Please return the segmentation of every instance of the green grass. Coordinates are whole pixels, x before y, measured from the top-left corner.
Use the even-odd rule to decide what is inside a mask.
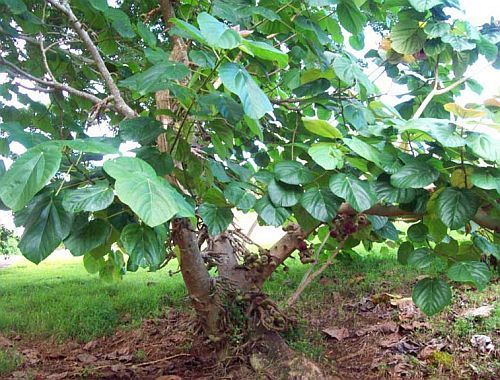
[[[187,308],[186,292],[180,275],[168,276],[168,269],[176,270],[176,264],[172,263],[166,270],[150,273],[143,270],[125,275],[122,281],[109,284],[86,272],[79,258],[57,255],[36,266],[24,260],[14,266],[0,271],[0,333],[44,338],[51,336],[61,340],[69,338],[84,342],[113,332],[118,328],[134,328],[145,318],[158,316],[170,307]],[[323,307],[322,301],[326,295],[338,292],[349,298],[356,299],[375,293],[405,291],[404,296],[409,296],[411,286],[419,272],[412,268],[398,264],[394,250],[382,249],[382,245],[376,243],[370,253],[360,249],[356,255],[342,254],[328,270],[324,272],[322,281],[315,281],[306,289],[297,305],[298,313],[305,322],[308,312],[300,312]],[[285,273],[280,267],[263,289],[282,306],[295,289],[307,268],[296,258],[291,258],[286,261],[289,271]],[[292,347],[316,357],[320,356],[322,348],[316,332],[303,330],[292,331],[287,337]],[[469,336],[471,331],[491,332],[500,327],[500,311],[498,307],[492,316],[481,321],[481,325],[476,321],[459,320],[452,326],[456,335]],[[467,296],[473,304],[480,305],[491,292],[468,291]]]
[[[126,274],[121,282],[108,284],[99,279],[97,275],[89,275],[85,270],[80,258],[59,257],[48,260],[36,266],[23,260],[21,263],[0,271],[0,332],[10,334],[20,334],[29,336],[44,337],[53,336],[59,339],[72,338],[81,341],[87,341],[96,337],[112,333],[119,326],[135,326],[144,318],[159,315],[166,307],[173,306],[178,307],[184,305],[185,292],[180,275],[169,277],[166,270],[154,273],[143,271]]]
[[[22,364],[22,356],[18,352],[13,349],[0,349],[0,376],[6,375],[14,371],[16,368]]]

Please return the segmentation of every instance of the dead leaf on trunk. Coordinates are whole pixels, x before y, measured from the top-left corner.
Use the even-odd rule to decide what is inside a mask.
[[[340,328],[332,327],[334,328],[329,328],[321,330],[330,337],[337,339],[338,341],[342,341],[343,339],[347,338],[351,335],[350,334],[347,328]]]

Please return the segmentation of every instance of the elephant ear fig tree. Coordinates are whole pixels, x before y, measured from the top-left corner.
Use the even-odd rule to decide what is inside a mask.
[[[375,0],[220,0],[138,1],[74,0],[0,0],[0,155],[13,161],[8,170],[0,163],[0,206],[14,212],[16,224],[25,228],[19,246],[24,256],[38,264],[62,243],[74,256],[82,256],[86,269],[108,280],[120,279],[125,273],[143,267],[158,271],[170,260],[178,260],[186,287],[207,335],[222,342],[230,318],[224,315],[226,307],[237,305],[247,314],[249,328],[279,332],[287,327],[286,315],[261,291],[264,283],[294,251],[305,264],[331,258],[341,250],[348,252],[360,244],[369,250],[375,242],[398,247],[398,260],[424,270],[440,259],[443,272],[418,280],[412,295],[417,305],[430,316],[450,304],[452,282],[466,282],[482,290],[491,278],[490,259],[499,259],[500,144],[491,135],[476,131],[475,125],[484,123],[498,127],[500,116],[499,98],[464,108],[453,101],[466,87],[479,92],[481,87],[466,71],[481,56],[493,67],[499,66],[500,29],[497,21],[479,27],[446,16],[449,8],[459,8],[458,0]],[[248,238],[231,228],[235,210],[256,213],[259,223],[284,228],[285,234],[269,249],[247,251]],[[373,80],[381,72],[408,92],[405,100],[394,106],[385,103]],[[377,35],[379,45],[361,55],[366,35]],[[378,65],[377,73],[369,73],[366,64]],[[15,146],[24,148],[21,155],[9,150]]]

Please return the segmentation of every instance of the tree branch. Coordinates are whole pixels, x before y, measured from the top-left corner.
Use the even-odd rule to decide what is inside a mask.
[[[67,2],[62,3],[57,0],[45,0],[55,8],[62,12],[69,20],[72,26],[72,27],[82,40],[86,46],[97,66],[98,70],[110,91],[114,99],[116,110],[127,118],[133,118],[137,116],[137,113],[126,103],[105,64],[96,46],[89,35],[75,15]]]
[[[436,96],[444,94],[452,90],[465,82],[470,79],[485,68],[490,66],[492,64],[489,63],[476,72],[467,76],[465,76],[446,87],[441,89],[438,89],[437,73],[436,78],[433,89],[429,93],[419,107],[412,118],[413,119],[419,119],[433,98]]]
[[[269,278],[276,268],[286,260],[298,247],[299,243],[315,230],[322,223],[318,222],[315,226],[313,226],[308,230],[304,230],[298,225],[292,224],[287,227],[287,232],[270,250],[271,263],[265,267],[258,278],[256,285],[260,286]],[[378,204],[365,211],[362,214],[393,218],[404,217],[408,219],[419,220],[425,216],[421,213],[416,213],[402,209],[396,206],[391,206]],[[482,227],[492,230],[498,233],[500,232],[500,219],[491,216],[485,211],[480,208],[472,219],[476,223]],[[343,203],[337,212],[352,215],[359,213],[347,203]]]
[[[0,56],[0,63],[8,67],[8,71],[12,76],[25,79],[30,80],[43,86],[60,90],[65,91],[71,94],[88,100],[95,104],[100,104],[103,100],[96,96],[90,93],[76,89],[68,85],[58,82],[52,81],[48,81],[34,76],[26,72],[7,60]],[[49,89],[45,89],[33,88],[44,92],[49,92]]]

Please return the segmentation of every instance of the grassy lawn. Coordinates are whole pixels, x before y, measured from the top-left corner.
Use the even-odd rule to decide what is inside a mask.
[[[180,273],[169,277],[168,270],[176,271],[176,262],[160,272],[152,273],[142,270],[135,273],[127,273],[120,282],[110,284],[99,279],[97,275],[88,275],[80,259],[66,254],[55,254],[37,267],[23,259],[12,266],[0,271],[0,333],[11,337],[19,334],[24,338],[39,338],[54,337],[59,340],[73,339],[80,342],[87,342],[97,337],[110,334],[120,328],[130,329],[138,326],[143,319],[158,316],[170,308],[188,309],[188,301]],[[316,360],[322,361],[332,344],[321,331],[323,325],[311,327],[311,316],[323,318],[332,310],[337,313],[334,320],[326,318],[326,323],[343,323],[358,317],[345,311],[345,304],[355,304],[363,299],[386,293],[407,297],[411,296],[411,287],[421,273],[410,267],[398,265],[395,252],[376,243],[371,253],[360,249],[357,255],[341,254],[333,265],[325,272],[320,280],[312,283],[303,294],[295,308],[298,325],[284,335],[290,346]],[[467,286],[460,286],[454,290],[454,304],[438,315],[428,319],[433,329],[420,339],[424,342],[434,336],[447,336],[456,341],[469,342],[473,334],[484,334],[495,338],[500,327],[500,309],[497,296],[500,290],[500,286],[496,279],[484,292],[478,292]],[[266,283],[265,291],[282,306],[295,289],[307,268],[296,258],[289,258],[286,263],[290,270],[278,269],[271,280]],[[486,304],[496,306],[491,316],[483,319],[450,318],[465,308],[474,308]],[[9,372],[19,365],[20,358],[16,351],[0,350],[0,374]],[[332,297],[336,293],[341,299],[342,304],[332,304]],[[440,266],[435,266],[426,273],[435,272]],[[466,358],[456,367],[463,368]]]
[[[135,273],[127,273],[119,283],[106,283],[99,279],[97,275],[89,275],[83,267],[82,259],[60,254],[56,254],[37,266],[23,259],[11,267],[0,270],[0,333],[17,334],[38,337],[54,336],[59,339],[72,338],[81,341],[88,341],[95,337],[111,333],[120,325],[133,325],[145,317],[159,315],[166,306],[179,306],[184,304],[185,292],[180,275],[168,276],[168,269],[152,273],[142,270]],[[174,264],[169,269],[175,270]]]

